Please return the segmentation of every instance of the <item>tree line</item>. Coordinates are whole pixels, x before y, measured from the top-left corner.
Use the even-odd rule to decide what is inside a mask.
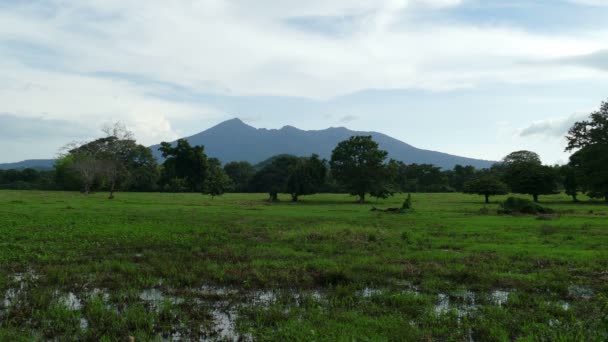
[[[245,161],[222,164],[218,159],[207,157],[204,146],[191,146],[187,140],[181,139],[174,144],[163,142],[159,150],[164,160],[160,165],[149,148],[136,143],[132,133],[119,123],[104,129],[105,136],[89,142],[70,144],[57,160],[53,171],[37,171],[32,169],[0,171],[0,188],[13,189],[78,190],[87,193],[94,191],[108,191],[111,199],[117,191],[196,192],[216,196],[229,192],[266,192],[272,202],[278,200],[280,194],[288,194],[293,202],[303,196],[318,193],[349,193],[362,202],[368,197],[384,198],[397,193],[436,192],[462,192],[482,195],[488,203],[491,196],[512,192],[529,195],[537,202],[540,196],[566,192],[575,202],[579,193],[608,201],[608,102],[604,102],[598,111],[591,113],[589,119],[574,124],[567,134],[568,145],[565,150],[573,152],[567,165],[543,165],[538,154],[531,151],[518,151],[511,153],[490,168],[478,170],[471,166],[456,165],[452,170],[444,170],[431,164],[409,164],[391,159],[370,136],[354,136],[338,144],[333,151],[330,160],[325,160],[314,154],[305,158],[288,155],[277,155],[255,166]]]

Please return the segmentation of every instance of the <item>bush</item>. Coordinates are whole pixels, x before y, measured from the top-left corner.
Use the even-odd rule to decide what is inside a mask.
[[[554,212],[552,209],[540,206],[540,205],[530,200],[519,198],[513,197],[509,197],[505,202],[501,203],[501,210],[499,210],[500,213],[511,214],[529,214],[533,215],[542,214],[550,214]]]

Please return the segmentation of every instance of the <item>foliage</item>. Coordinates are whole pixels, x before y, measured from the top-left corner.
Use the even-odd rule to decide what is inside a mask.
[[[533,196],[534,201],[538,203],[538,195],[558,194],[557,187],[557,176],[553,168],[541,164],[540,159],[536,153],[528,151],[519,151],[510,154],[502,160],[505,166],[504,177],[505,182],[510,188],[513,193],[528,194]]]
[[[502,159],[502,163],[507,166],[515,164],[535,164],[542,165],[540,157],[537,153],[530,151],[524,150],[516,151],[511,153]]]
[[[249,162],[243,161],[241,162],[232,162],[228,163],[224,166],[224,170],[229,177],[232,181],[234,186],[233,190],[238,193],[250,192],[249,183],[257,171],[255,169]]]
[[[564,190],[567,195],[571,196],[574,202],[578,201],[577,197],[580,190],[580,186],[579,186],[576,174],[576,169],[570,165],[562,165],[558,170],[560,174]]]
[[[567,151],[576,151],[570,158],[570,166],[574,169],[576,181],[583,191],[592,197],[604,198],[608,203],[608,102],[603,102],[599,110],[590,114],[590,119],[575,123],[567,135],[568,142]]]
[[[278,193],[285,193],[287,190],[287,183],[290,175],[289,171],[297,164],[299,159],[295,156],[281,155],[275,158],[254,175],[251,182],[252,189],[256,191],[269,193],[269,201],[278,201]]]
[[[390,177],[388,169],[384,163],[387,156],[387,152],[379,149],[378,144],[372,140],[372,136],[354,136],[347,140],[340,142],[333,151],[330,163],[332,174],[339,183],[352,195],[358,196],[360,202],[364,202],[366,193],[375,197],[384,198],[392,194],[391,190]]]
[[[222,167],[220,161],[216,158],[209,158],[208,161],[208,165],[207,176],[205,180],[204,188],[203,193],[211,195],[213,199],[213,197],[223,195],[227,191],[231,189],[233,185],[231,180]]]
[[[608,144],[594,144],[582,148],[573,154],[570,159],[570,164],[574,169],[576,173],[576,180],[584,191],[591,197],[598,198],[603,198],[608,202]]]
[[[184,179],[186,190],[193,192],[202,192],[204,187],[205,180],[208,167],[208,161],[203,146],[191,146],[187,140],[183,139],[179,139],[175,145],[165,142],[162,142],[159,149],[165,159],[161,173],[161,183],[168,184],[175,179]]]
[[[513,197],[510,197],[506,200],[500,204],[502,213],[511,214],[529,214],[533,215],[540,214],[549,214],[554,212],[552,209],[544,207],[532,201],[525,199]]]
[[[465,193],[482,195],[485,196],[485,203],[489,203],[490,196],[506,194],[508,191],[507,186],[496,177],[491,174],[487,173],[480,175],[476,178],[465,183],[463,188]]]
[[[570,129],[566,137],[568,141],[567,151],[570,151],[583,148],[594,144],[608,145],[608,102],[603,102],[601,105],[599,110],[591,113],[590,120],[586,120],[575,123]]]
[[[300,196],[305,195],[316,194],[324,183],[327,172],[326,160],[320,160],[318,155],[313,155],[309,158],[299,158],[290,168],[285,191],[292,195],[292,201],[296,202]]]

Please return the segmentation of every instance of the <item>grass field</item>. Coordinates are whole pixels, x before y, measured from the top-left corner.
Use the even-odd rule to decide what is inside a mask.
[[[496,202],[485,207],[480,196],[453,194],[413,194],[414,211],[404,214],[372,212],[371,207],[399,207],[405,196],[359,205],[348,195],[320,195],[304,197],[302,203],[267,203],[263,194],[230,194],[214,199],[197,194],[121,194],[109,201],[106,193],[86,196],[77,193],[0,191],[0,340],[87,340],[128,341],[131,335],[137,341],[182,339],[349,341],[353,340],[522,341],[599,341],[608,339],[608,205],[602,202],[571,203],[566,196],[542,197],[543,204],[560,212],[550,216],[498,216]]]

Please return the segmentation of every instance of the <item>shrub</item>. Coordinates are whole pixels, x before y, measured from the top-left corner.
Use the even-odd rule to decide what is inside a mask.
[[[507,214],[529,214],[533,215],[542,214],[550,214],[554,212],[552,209],[544,207],[530,200],[519,198],[513,197],[509,197],[505,202],[501,203],[501,209],[499,212]]]

